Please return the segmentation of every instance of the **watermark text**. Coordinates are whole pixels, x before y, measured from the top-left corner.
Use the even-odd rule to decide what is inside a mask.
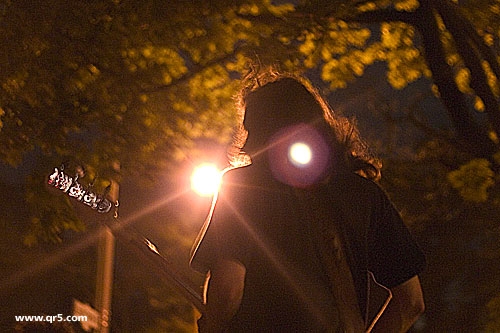
[[[37,322],[45,322],[49,323],[64,322],[84,322],[88,321],[87,316],[81,315],[68,315],[59,314],[55,315],[23,315],[15,316],[15,321],[20,323]]]

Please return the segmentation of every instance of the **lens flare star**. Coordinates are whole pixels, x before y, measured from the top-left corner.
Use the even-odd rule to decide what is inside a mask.
[[[219,189],[221,182],[221,171],[213,164],[207,163],[203,163],[195,168],[191,176],[191,187],[198,195],[207,197],[215,194]]]

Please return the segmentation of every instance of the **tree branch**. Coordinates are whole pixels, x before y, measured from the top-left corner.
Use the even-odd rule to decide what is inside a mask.
[[[410,12],[404,12],[398,11],[394,9],[386,9],[382,10],[377,10],[368,12],[364,12],[350,17],[345,20],[349,22],[362,23],[367,24],[385,22],[398,22],[398,21],[406,23],[413,24],[415,20],[415,14]]]
[[[440,39],[439,30],[436,22],[433,4],[435,2],[428,0],[421,0],[421,6],[414,12],[401,12],[393,9],[377,10],[356,15],[349,19],[350,22],[365,23],[395,22],[398,21],[413,25],[416,29],[420,31],[425,52],[424,53],[425,58],[433,76],[433,79],[438,88],[441,95],[441,99],[448,112],[462,143],[472,155],[486,158],[491,160],[494,153],[498,151],[498,147],[489,137],[486,131],[478,125],[469,112],[464,94],[460,92],[455,82],[454,73],[446,61],[446,56]]]
[[[480,46],[482,43],[481,41],[478,46],[477,37],[477,33],[464,17],[458,12],[456,8],[447,2],[435,0],[433,4],[442,18],[448,30],[450,31],[457,46],[457,51],[461,56],[466,66],[470,69],[471,79],[470,86],[482,100],[485,104],[485,108],[490,124],[495,132],[500,136],[500,109],[496,98],[488,84],[488,79],[483,69],[481,62],[481,54]],[[493,66],[497,63],[495,59]]]

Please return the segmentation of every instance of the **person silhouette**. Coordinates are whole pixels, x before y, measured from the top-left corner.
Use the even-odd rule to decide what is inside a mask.
[[[192,268],[207,275],[206,286],[206,311],[198,322],[199,332],[364,332],[369,331],[398,332],[407,331],[425,309],[419,276],[425,265],[425,257],[386,194],[376,182],[380,177],[380,162],[371,153],[352,122],[334,113],[320,94],[305,78],[268,70],[252,75],[239,97],[240,124],[230,151],[233,157],[245,153],[252,159],[250,164],[227,172],[213,209],[194,245],[190,264]],[[374,286],[381,284],[384,296],[372,315]]]

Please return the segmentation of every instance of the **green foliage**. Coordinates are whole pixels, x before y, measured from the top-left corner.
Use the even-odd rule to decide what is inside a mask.
[[[487,308],[489,312],[489,320],[485,328],[485,332],[490,333],[499,332],[500,330],[500,296],[498,296],[494,298],[487,304]]]
[[[417,80],[423,76],[430,77],[431,74],[422,58],[420,50],[412,43],[415,37],[414,28],[402,23],[383,23],[381,26],[381,49],[380,60],[385,60],[388,65],[387,81],[396,89],[401,89],[405,87],[409,84]]]
[[[305,41],[300,50],[307,55],[305,62],[306,67],[317,67],[319,63],[323,63],[321,74],[324,81],[329,82],[331,88],[345,88],[348,81],[352,81],[357,76],[362,76],[366,67],[374,63],[377,59],[377,51],[374,46],[363,49],[367,40],[371,35],[370,30],[366,28],[350,28],[344,21],[336,21],[328,25],[328,34],[318,42],[318,46],[315,45],[313,41],[315,34],[306,37]],[[320,55],[319,60],[312,57],[316,54]],[[308,54],[308,50],[313,51]]]
[[[463,165],[458,169],[453,171],[448,174],[448,180],[454,188],[458,190],[464,199],[474,202],[484,202],[488,200],[488,189],[495,184],[494,178],[495,174],[491,168],[491,163],[485,159],[474,159]]]

